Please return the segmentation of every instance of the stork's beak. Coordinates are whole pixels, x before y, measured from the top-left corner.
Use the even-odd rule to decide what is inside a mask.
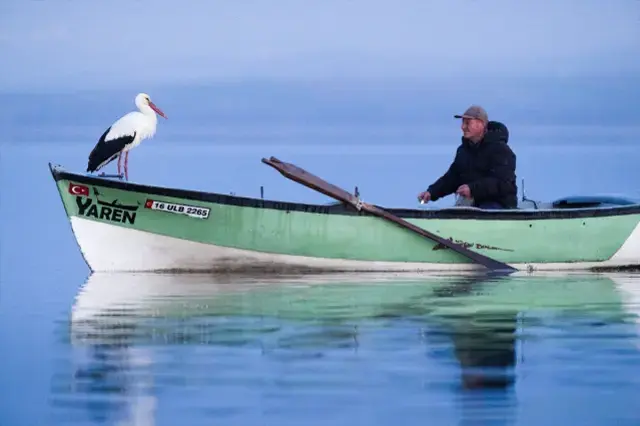
[[[150,100],[149,99],[148,103],[151,108],[158,114],[164,118],[167,119],[167,118],[163,112]]]

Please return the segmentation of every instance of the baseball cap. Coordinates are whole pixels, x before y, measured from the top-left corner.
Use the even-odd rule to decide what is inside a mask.
[[[478,119],[484,122],[485,124],[488,123],[488,115],[484,108],[480,106],[476,105],[472,105],[461,115],[455,115],[454,118],[469,118]]]

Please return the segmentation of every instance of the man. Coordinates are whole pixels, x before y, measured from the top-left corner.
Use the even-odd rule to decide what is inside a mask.
[[[473,206],[484,209],[504,209],[517,208],[517,189],[515,173],[516,163],[516,156],[508,145],[508,130],[504,124],[496,121],[489,121],[487,112],[480,106],[472,105],[461,115],[453,116],[462,119],[461,129],[463,133],[461,145],[458,147],[455,158],[446,173],[419,195],[418,199],[425,202],[434,201],[451,194],[455,193],[467,199]]]

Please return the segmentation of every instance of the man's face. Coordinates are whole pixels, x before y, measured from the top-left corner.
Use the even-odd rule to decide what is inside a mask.
[[[484,130],[484,124],[480,119],[463,118],[462,121],[461,127],[464,137],[470,139],[476,139],[480,138],[483,134]]]

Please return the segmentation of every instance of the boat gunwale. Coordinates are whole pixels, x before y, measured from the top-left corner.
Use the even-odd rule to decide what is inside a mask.
[[[313,204],[297,202],[265,199],[211,192],[159,186],[122,181],[103,177],[67,171],[60,166],[49,163],[51,173],[55,181],[67,180],[76,182],[132,192],[139,192],[147,194],[218,204],[252,208],[267,209],[291,212],[299,212],[334,215],[359,216],[367,216],[366,212],[359,211],[342,203],[332,204]],[[640,214],[640,203],[631,205],[604,207],[592,207],[569,209],[519,209],[487,210],[459,207],[427,210],[414,208],[389,208],[378,206],[403,219],[444,219],[467,220],[535,220],[562,219],[580,219]]]

